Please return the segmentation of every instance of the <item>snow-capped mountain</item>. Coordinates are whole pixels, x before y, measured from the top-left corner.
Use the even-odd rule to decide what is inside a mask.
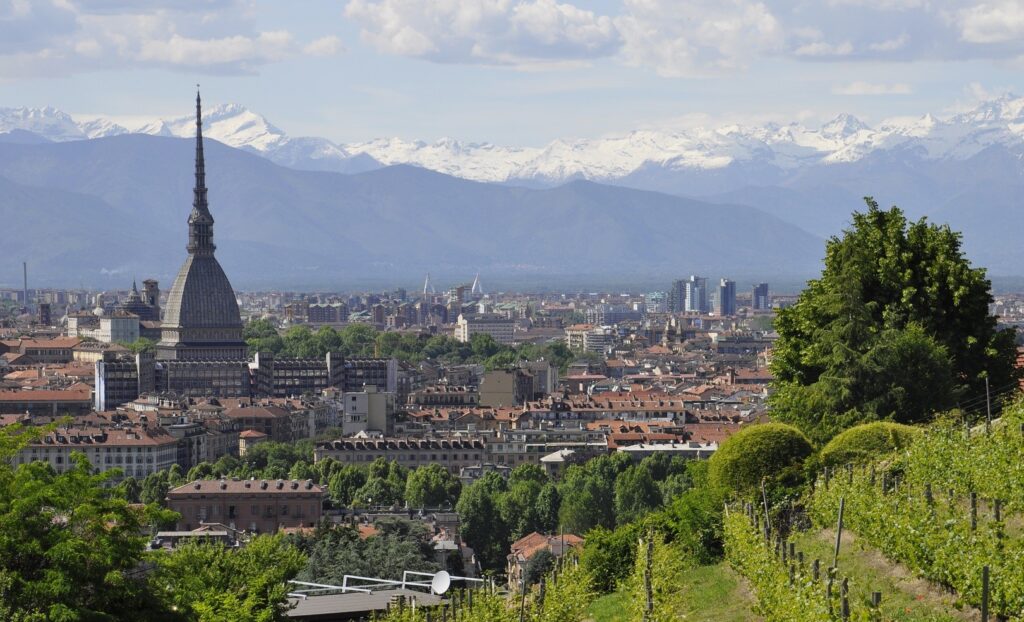
[[[873,154],[891,152],[931,160],[965,160],[996,144],[1017,153],[1024,153],[1024,99],[1009,95],[983,102],[971,110],[942,119],[928,114],[918,118],[893,120],[873,128],[851,115],[843,114],[815,129],[795,123],[754,126],[732,125],[676,131],[638,130],[622,136],[593,139],[558,139],[542,147],[509,147],[444,138],[431,143],[390,138],[341,145],[318,137],[291,137],[260,115],[234,103],[214,106],[204,110],[204,135],[229,145],[255,153],[292,168],[349,172],[372,169],[380,165],[409,164],[475,181],[553,184],[577,178],[664,189],[673,185],[652,177],[727,171],[731,167],[754,168],[782,176],[812,166],[858,162]],[[124,133],[130,130],[100,118],[82,124],[61,111],[49,107],[40,109],[0,109],[0,133],[22,128],[55,141],[79,140]],[[194,118],[186,115],[178,118],[158,120],[133,128],[132,132],[164,136],[190,137],[194,134]]]

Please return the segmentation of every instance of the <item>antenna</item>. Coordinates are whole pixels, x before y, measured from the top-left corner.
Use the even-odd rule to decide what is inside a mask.
[[[448,572],[441,570],[434,574],[431,580],[431,592],[437,595],[443,595],[450,588],[451,582],[451,578]]]

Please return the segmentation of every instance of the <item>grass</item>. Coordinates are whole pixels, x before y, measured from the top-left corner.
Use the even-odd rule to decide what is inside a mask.
[[[861,542],[850,532],[844,531],[841,545],[838,565],[840,577],[849,577],[851,601],[869,603],[871,592],[878,591],[882,592],[882,609],[883,619],[905,622],[954,622],[976,619],[976,613],[959,609],[955,596],[945,593],[929,582],[913,575],[908,569],[887,559],[876,550]],[[804,551],[805,565],[809,568],[815,558],[820,559],[823,575],[824,568],[831,564],[834,553],[835,532],[830,530],[804,532],[795,539],[796,551]]]
[[[592,602],[589,608],[590,619],[594,622],[625,622],[628,618],[628,604],[627,595],[622,592],[614,592],[612,593],[603,595]]]
[[[759,619],[750,611],[754,601],[743,582],[725,562],[714,565],[697,567],[690,570],[683,576],[679,577],[680,587],[688,622],[749,622]],[[628,618],[629,603],[627,595],[621,591],[601,596],[592,602],[589,611],[591,622],[625,622]]]

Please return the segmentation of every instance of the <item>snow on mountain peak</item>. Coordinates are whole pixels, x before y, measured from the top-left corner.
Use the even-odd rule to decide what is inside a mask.
[[[220,104],[204,109],[204,136],[261,155],[289,167],[345,171],[357,155],[360,163],[409,164],[469,179],[496,182],[523,180],[554,182],[577,178],[619,180],[647,167],[661,167],[672,170],[708,170],[746,162],[789,170],[809,165],[857,161],[879,151],[908,148],[929,158],[967,158],[996,143],[1024,153],[1024,98],[1006,95],[978,103],[973,109],[944,119],[927,114],[916,118],[890,119],[874,129],[851,114],[841,114],[814,130],[797,123],[746,126],[737,124],[669,131],[646,129],[598,139],[557,139],[541,147],[511,147],[442,137],[432,142],[387,138],[341,145],[319,137],[291,138],[262,116],[236,103]],[[80,122],[53,107],[0,109],[0,133],[22,128],[56,141],[78,140],[126,133],[126,129],[103,118]],[[133,130],[139,133],[187,138],[195,135],[194,117],[189,115],[155,121]]]

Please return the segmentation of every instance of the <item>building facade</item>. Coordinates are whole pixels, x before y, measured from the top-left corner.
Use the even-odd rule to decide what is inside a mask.
[[[231,528],[257,533],[274,533],[283,528],[304,528],[315,527],[322,517],[323,488],[309,480],[198,480],[171,490],[167,493],[168,508],[182,515],[177,525],[177,530],[188,531],[198,528],[204,523],[222,523]]]

